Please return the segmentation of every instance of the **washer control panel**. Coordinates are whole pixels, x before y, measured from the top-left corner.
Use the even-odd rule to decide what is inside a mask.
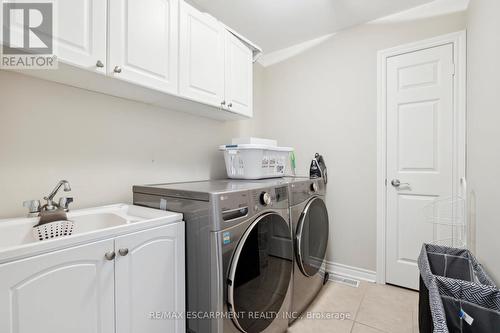
[[[252,196],[254,203],[254,207],[255,211],[270,208],[287,208],[288,202],[288,191],[286,186],[282,186],[284,187],[269,188],[258,190],[253,191]]]

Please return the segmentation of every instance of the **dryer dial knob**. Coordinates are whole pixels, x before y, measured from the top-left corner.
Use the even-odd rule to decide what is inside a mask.
[[[317,192],[318,190],[318,184],[315,182],[314,181],[311,185],[311,191],[313,192]]]
[[[263,192],[261,195],[260,200],[263,205],[267,206],[271,204],[272,200],[271,195],[267,192]]]

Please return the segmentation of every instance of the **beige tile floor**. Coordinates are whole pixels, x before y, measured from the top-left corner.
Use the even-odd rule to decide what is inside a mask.
[[[302,318],[296,321],[289,329],[289,333],[371,333],[418,333],[418,319],[417,315],[418,293],[405,289],[387,285],[379,285],[372,283],[362,282],[358,288],[338,283],[329,282],[323,289],[316,300],[309,307],[308,312],[313,315],[322,314],[333,316],[339,313],[344,313],[345,318],[349,315],[349,319],[317,319]]]

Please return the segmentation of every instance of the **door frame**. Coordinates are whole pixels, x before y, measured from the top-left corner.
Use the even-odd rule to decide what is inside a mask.
[[[379,51],[377,65],[377,95],[378,99],[377,114],[377,227],[376,283],[386,284],[386,242],[387,198],[387,182],[386,177],[387,159],[387,87],[386,66],[388,58],[395,56],[444,45],[453,44],[453,54],[455,67],[454,86],[454,139],[455,143],[453,171],[454,181],[453,185],[457,192],[460,187],[465,193],[466,159],[466,123],[467,119],[466,110],[466,74],[466,30],[460,31]]]

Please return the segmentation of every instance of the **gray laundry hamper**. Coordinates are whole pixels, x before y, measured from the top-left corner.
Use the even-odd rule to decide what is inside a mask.
[[[429,244],[424,244],[421,251],[418,261],[421,276],[420,277],[419,318],[420,333],[453,333],[457,332],[472,333],[500,333],[500,291],[469,250]]]

